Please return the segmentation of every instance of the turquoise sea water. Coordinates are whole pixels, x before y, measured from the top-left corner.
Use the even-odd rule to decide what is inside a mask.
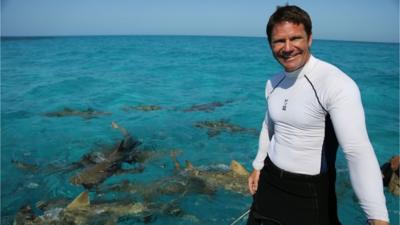
[[[197,121],[226,119],[242,127],[259,129],[265,114],[264,86],[269,76],[281,69],[272,57],[267,43],[264,38],[175,36],[100,36],[96,37],[18,38],[1,38],[1,206],[2,224],[11,224],[16,211],[24,204],[35,205],[39,200],[51,198],[73,198],[85,189],[70,184],[69,179],[74,173],[57,173],[48,175],[18,169],[10,160],[17,160],[43,166],[51,164],[64,165],[79,160],[82,155],[100,146],[115,143],[122,136],[110,127],[111,121],[117,121],[145,144],[155,149],[181,149],[182,153],[178,157],[179,161],[189,160],[195,165],[204,167],[228,165],[233,158],[244,164],[247,169],[251,169],[251,162],[256,153],[258,141],[257,135],[239,133],[226,133],[210,138],[205,130],[193,126]],[[399,44],[347,42],[314,40],[312,51],[314,55],[339,67],[356,81],[360,88],[365,109],[368,132],[378,158],[381,164],[399,151]],[[179,200],[178,204],[187,213],[198,218],[197,224],[229,224],[249,207],[251,201],[250,197],[220,190],[213,196],[190,194]],[[337,186],[340,218],[345,225],[363,224],[365,218],[350,186],[346,163],[343,154],[339,152]],[[125,179],[149,181],[172,174],[173,168],[171,157],[167,156],[146,164],[143,174],[126,174],[112,177],[105,182],[109,184]],[[83,110],[91,108],[113,114],[89,119],[77,117],[45,117],[45,113],[61,110],[65,107]],[[392,224],[399,224],[399,199],[384,190]],[[151,224],[196,224],[194,219],[159,215]],[[188,112],[182,111],[194,105],[209,103],[216,101],[227,103],[211,112],[200,111]],[[157,105],[162,109],[153,111],[124,110],[124,106]],[[119,224],[134,224],[133,220],[125,219]],[[97,198],[96,193],[91,193],[92,198]]]

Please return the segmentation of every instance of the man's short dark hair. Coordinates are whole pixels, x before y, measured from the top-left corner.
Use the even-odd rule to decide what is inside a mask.
[[[272,30],[276,24],[278,24],[282,22],[290,22],[296,24],[296,25],[303,24],[304,28],[309,38],[312,32],[312,24],[311,19],[308,13],[299,7],[294,5],[286,5],[284,6],[278,6],[276,11],[273,13],[269,19],[266,29],[268,40],[270,44],[271,42],[271,36]]]

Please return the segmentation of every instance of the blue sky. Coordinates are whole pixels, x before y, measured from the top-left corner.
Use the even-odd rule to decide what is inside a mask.
[[[1,0],[1,36],[37,36],[70,35],[208,35],[237,36],[254,36],[261,37],[265,36],[265,25],[269,16],[275,9],[277,5],[281,5],[287,2],[298,5],[308,11],[312,18],[314,39],[347,40],[383,42],[399,42],[399,0],[326,0],[310,1],[261,0],[105,0]]]

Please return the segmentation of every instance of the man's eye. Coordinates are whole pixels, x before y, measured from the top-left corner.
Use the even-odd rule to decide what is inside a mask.
[[[279,43],[284,43],[286,41],[284,40],[276,40],[272,43],[278,44]]]

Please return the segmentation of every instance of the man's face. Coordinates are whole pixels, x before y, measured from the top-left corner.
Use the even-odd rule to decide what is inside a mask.
[[[271,33],[271,41],[270,45],[274,56],[287,72],[291,72],[296,70],[304,65],[308,60],[310,56],[309,48],[311,47],[312,39],[311,35],[308,37],[305,31],[303,24],[296,24],[289,22],[282,22],[274,26]]]

